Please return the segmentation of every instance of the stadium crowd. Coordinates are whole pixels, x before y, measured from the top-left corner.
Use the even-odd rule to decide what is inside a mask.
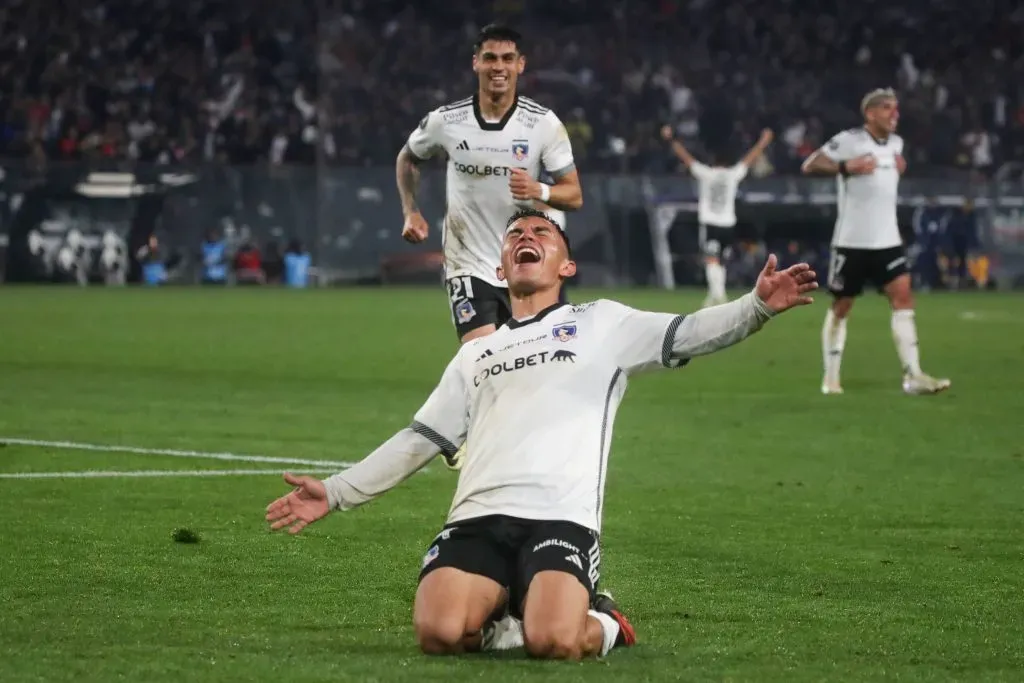
[[[655,0],[563,0],[554,4],[519,0],[328,0],[281,3],[240,0],[8,0],[0,10],[0,156],[26,158],[36,163],[92,157],[160,162],[390,164],[409,131],[427,110],[473,92],[469,44],[479,26],[500,17],[522,29],[529,42],[524,92],[559,112],[572,137],[578,164],[588,170],[666,171],[673,163],[656,130],[669,121],[698,155],[716,153],[731,157],[750,145],[762,127],[772,126],[780,135],[760,173],[793,173],[803,157],[835,131],[858,124],[857,103],[863,91],[890,84],[900,91],[909,159],[918,174],[965,167],[985,174],[1007,159],[1024,158],[1024,41],[1016,40],[1024,26],[1024,6],[1009,0],[906,2],[821,0],[811,12],[792,0]]]

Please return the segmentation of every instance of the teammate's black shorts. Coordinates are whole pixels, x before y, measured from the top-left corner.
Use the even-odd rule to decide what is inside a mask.
[[[575,576],[588,591],[592,602],[596,595],[600,566],[599,536],[593,531],[571,522],[526,520],[502,515],[491,515],[446,525],[433,541],[423,559],[420,580],[439,567],[450,567],[489,578],[508,589],[510,612],[520,618],[527,590],[536,573],[550,570],[564,572]]]
[[[471,276],[457,276],[446,280],[453,322],[459,339],[474,330],[487,325],[502,326],[511,318],[511,306],[508,290],[503,287],[497,287],[481,279]],[[567,303],[566,293],[563,286],[561,301]]]
[[[732,255],[735,238],[735,229],[703,224],[699,224],[699,246],[703,255],[707,257],[727,259]]]
[[[881,249],[862,249],[839,247],[833,247],[829,265],[828,288],[835,297],[855,297],[861,294],[868,283],[880,289],[900,276],[908,272],[906,256],[902,246]]]

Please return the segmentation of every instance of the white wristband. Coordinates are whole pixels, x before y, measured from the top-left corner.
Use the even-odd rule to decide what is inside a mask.
[[[551,191],[551,186],[544,183],[540,183],[541,192],[540,201],[545,202],[545,203],[549,200]]]

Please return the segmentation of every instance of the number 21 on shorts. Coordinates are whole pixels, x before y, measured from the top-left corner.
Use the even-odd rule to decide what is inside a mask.
[[[447,281],[449,292],[451,302],[455,302],[465,299],[470,299],[474,298],[471,276],[461,276],[450,279]]]

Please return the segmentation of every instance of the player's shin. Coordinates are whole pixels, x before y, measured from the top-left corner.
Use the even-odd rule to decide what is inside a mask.
[[[914,311],[910,309],[893,310],[891,321],[891,327],[894,341],[904,374],[912,377],[916,377],[922,374],[919,359],[919,353]]]
[[[838,393],[840,385],[840,374],[842,357],[845,346],[847,330],[847,323],[846,318],[838,318],[831,308],[827,311],[822,331],[822,347],[824,374],[822,391],[826,393]]]

